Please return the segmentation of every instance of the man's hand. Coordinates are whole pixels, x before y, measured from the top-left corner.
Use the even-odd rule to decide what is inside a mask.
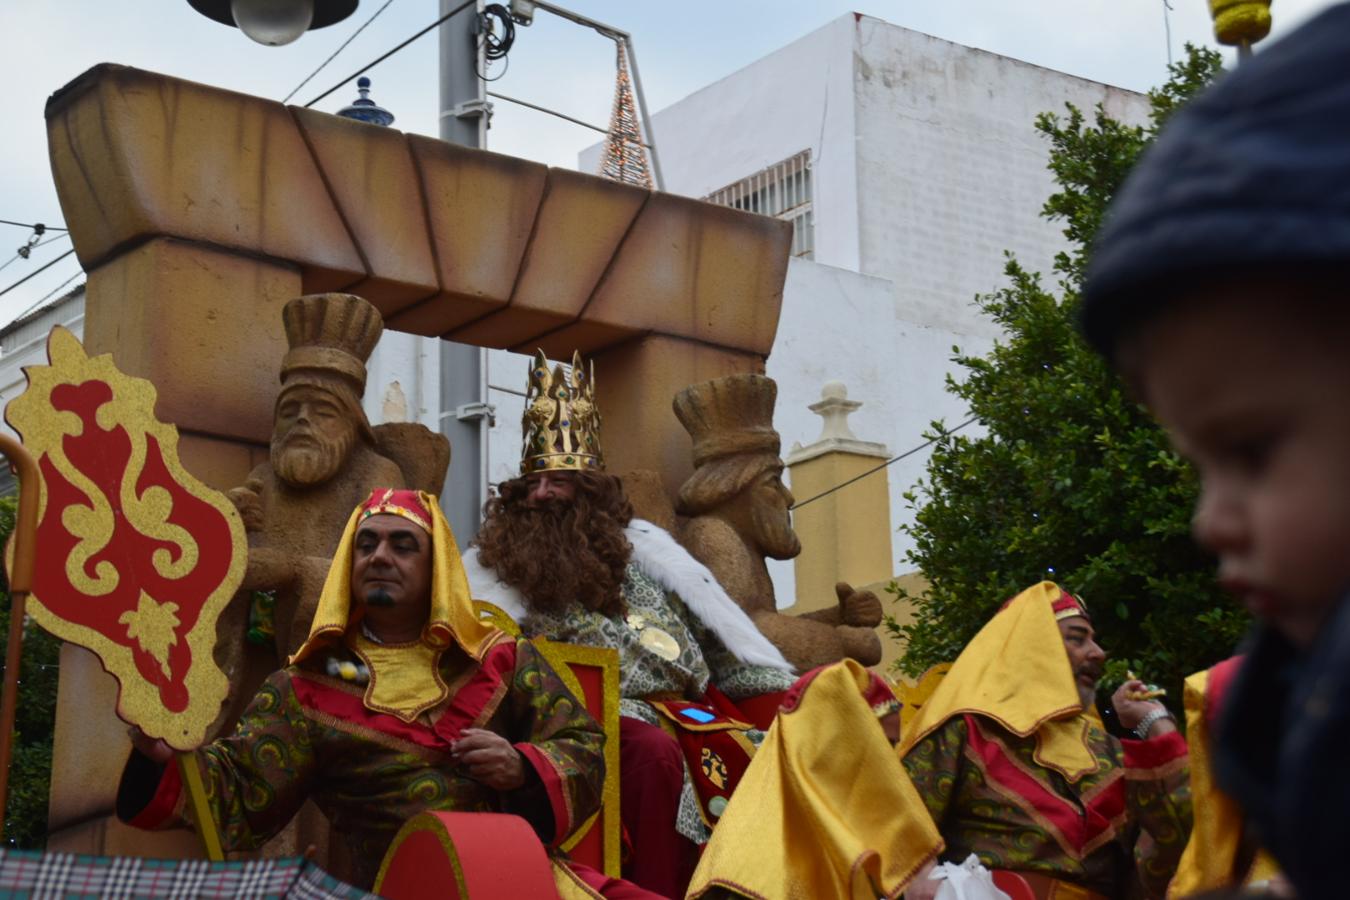
[[[138,726],[131,726],[128,730],[128,734],[135,749],[158,765],[164,766],[173,759],[175,752],[164,740],[149,738]]]
[[[933,900],[942,884],[942,880],[931,880],[929,876],[938,863],[935,859],[923,867],[910,883],[904,892],[903,897],[907,900]]]
[[[839,602],[841,623],[845,625],[871,628],[880,624],[883,617],[881,602],[872,591],[857,591],[847,582],[838,582],[835,587]]]
[[[451,745],[451,755],[455,761],[464,765],[473,778],[499,791],[509,791],[521,787],[525,782],[525,763],[521,754],[504,738],[494,732],[476,728],[467,728],[462,731],[462,737]]]
[[[1138,679],[1125,681],[1112,695],[1112,703],[1121,726],[1132,732],[1146,715],[1153,711],[1166,708],[1158,701],[1130,699],[1130,695],[1146,691],[1148,686]],[[1150,728],[1150,737],[1176,730],[1175,724],[1169,719],[1159,719]]]

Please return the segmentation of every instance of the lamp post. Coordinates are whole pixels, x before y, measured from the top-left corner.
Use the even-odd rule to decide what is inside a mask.
[[[351,15],[358,6],[359,0],[188,0],[189,4],[201,14],[218,22],[238,28],[253,41],[269,46],[280,46],[291,43],[308,30],[320,28],[342,21]]]

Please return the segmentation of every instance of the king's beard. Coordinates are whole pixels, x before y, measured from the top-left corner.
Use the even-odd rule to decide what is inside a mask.
[[[336,439],[322,439],[307,428],[297,426],[279,440],[273,440],[270,452],[271,465],[278,478],[292,487],[311,487],[323,484],[338,474],[344,465],[356,439],[356,429],[348,428]]]
[[[608,528],[593,518],[579,523],[577,508],[569,501],[544,501],[534,504],[522,504],[503,510],[486,522],[478,540],[480,558],[484,564],[494,568],[500,580],[519,591],[530,609],[540,611],[560,609],[574,603],[610,615],[622,611],[621,576],[631,550],[621,528]]]

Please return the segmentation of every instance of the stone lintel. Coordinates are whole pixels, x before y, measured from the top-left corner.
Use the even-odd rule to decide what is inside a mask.
[[[136,245],[164,237],[296,267],[305,293],[346,289],[370,299],[393,329],[493,347],[544,349],[564,359],[575,347],[593,353],[648,335],[698,341],[716,349],[763,358],[769,353],[777,329],[791,236],[791,223],[400,132],[120,65],[99,64],[48,100],[49,151],[57,190],[78,258],[92,272]]]

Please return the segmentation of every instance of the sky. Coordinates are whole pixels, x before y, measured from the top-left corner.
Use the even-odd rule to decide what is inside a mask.
[[[858,12],[941,38],[1089,79],[1143,91],[1165,80],[1169,49],[1178,58],[1185,42],[1214,45],[1206,0],[674,0],[566,0],[568,8],[631,34],[648,108],[657,111],[847,13]],[[289,102],[304,105],[439,17],[438,2],[418,0],[362,0],[352,17],[276,49],[254,44],[237,30],[202,17],[183,0],[0,0],[0,106],[8,120],[0,144],[0,220],[65,225],[49,169],[43,111],[47,96],[95,64],[115,62],[281,101],[383,6],[383,11]],[[607,125],[614,92],[614,43],[596,32],[540,11],[530,27],[518,27],[506,68],[496,62],[483,74],[496,79],[489,88],[600,126]],[[370,71],[373,99],[395,113],[397,130],[438,135],[438,40],[430,33]],[[574,169],[579,151],[601,138],[595,131],[513,104],[496,100],[488,149]],[[33,233],[28,229],[0,224],[0,292],[70,249],[69,239],[50,231],[26,260],[15,252]],[[73,253],[0,297],[0,327],[82,278]],[[1273,40],[1329,5],[1332,0],[1275,0]],[[335,112],[357,96],[353,78],[314,108]]]

